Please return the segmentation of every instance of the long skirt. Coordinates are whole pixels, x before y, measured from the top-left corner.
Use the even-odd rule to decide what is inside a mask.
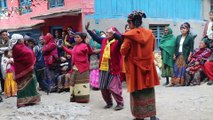
[[[173,75],[173,71],[174,73],[173,69],[174,68],[163,63],[162,66],[162,72],[161,76],[164,77],[172,77]]]
[[[70,101],[73,102],[84,103],[88,103],[89,101],[90,93],[89,78],[89,71],[86,71],[82,73],[79,73],[77,70],[73,70],[72,74],[71,75],[70,86],[71,84],[70,88],[70,92],[71,94]]]
[[[139,119],[143,119],[147,117],[151,117],[156,115],[156,111],[155,96],[155,92],[154,88],[148,88],[146,89],[140,90],[130,93],[130,101],[131,111],[134,117]]]
[[[185,74],[187,65],[186,64],[184,60],[184,58],[182,54],[178,56],[174,66],[174,73],[173,77],[171,81],[171,84],[174,85],[180,86],[184,85],[185,80],[184,79]]]
[[[37,85],[36,77],[34,75],[33,71],[29,73],[21,78],[18,79],[17,82],[18,89],[17,94],[17,107],[21,107],[23,106],[35,104],[40,102],[40,96],[37,91],[36,85]]]
[[[108,71],[100,71],[99,82],[99,88],[102,89],[109,89],[111,83],[114,77],[121,77],[118,75],[116,76],[109,73],[111,72]]]
[[[7,97],[16,96],[17,94],[17,85],[14,79],[14,73],[12,72],[8,72],[7,74],[6,72],[6,77],[4,87],[5,96]]]
[[[94,69],[90,71],[90,83],[91,87],[95,88],[99,88],[99,69]]]
[[[209,80],[213,81],[213,61],[209,61],[205,63],[204,66],[204,70],[206,75],[208,76]]]

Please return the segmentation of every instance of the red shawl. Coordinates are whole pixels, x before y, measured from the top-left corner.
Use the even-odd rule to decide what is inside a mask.
[[[207,48],[202,49],[198,48],[196,49],[195,49],[192,55],[192,57],[189,63],[189,66],[195,63],[195,62],[199,62],[200,64],[204,64],[204,62],[208,60],[211,55],[211,50]]]
[[[58,56],[57,45],[54,41],[54,40],[51,34],[46,34],[48,35],[44,36],[45,44],[42,50],[42,51],[44,58],[45,64],[49,67],[51,67],[53,63],[54,63],[58,60]]]
[[[14,65],[15,69],[15,76],[17,81],[20,77],[21,78],[30,72],[34,69],[35,59],[36,61],[33,51],[25,46],[25,44],[17,44],[13,47],[12,51],[13,50]]]

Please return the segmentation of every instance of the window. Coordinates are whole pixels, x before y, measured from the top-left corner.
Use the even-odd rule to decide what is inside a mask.
[[[62,32],[62,26],[51,26],[51,30],[50,28],[51,32],[51,33],[54,37],[55,39],[55,31],[57,30],[59,32],[59,36],[61,36]]]
[[[33,38],[37,40],[40,40],[39,39],[39,38],[41,34],[41,33],[40,29],[34,29],[30,30],[26,30],[20,31],[9,32],[11,35],[15,33],[17,33],[23,35],[23,36],[28,35]],[[37,42],[38,42],[39,41],[37,41]]]
[[[168,24],[158,25],[154,24],[156,25],[151,25],[153,24],[149,25],[149,27],[153,32],[153,33],[155,36],[156,41],[155,42],[155,50],[159,50],[159,48],[160,40],[162,36],[164,33],[164,29],[167,25],[168,27]]]
[[[7,0],[0,0],[0,16],[4,16],[2,15],[6,14],[7,8]]]
[[[64,0],[49,0],[49,7],[51,8],[64,6]]]
[[[19,4],[20,8],[20,10],[21,14],[25,14],[31,12],[32,12],[31,5],[32,7],[32,1],[30,0],[20,0]]]

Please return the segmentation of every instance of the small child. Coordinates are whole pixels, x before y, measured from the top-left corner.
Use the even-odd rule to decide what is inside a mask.
[[[4,63],[6,67],[5,68],[6,74],[5,78],[6,76],[5,80],[4,89],[5,95],[7,98],[13,96],[13,97],[17,95],[17,85],[14,79],[14,76],[15,70],[13,65],[14,61],[12,57],[12,51],[5,51],[4,54],[3,63]]]
[[[159,79],[161,79],[161,73],[162,61],[160,53],[156,52],[154,52],[154,61],[156,68]]]
[[[69,79],[67,77],[67,71],[69,71],[69,63],[70,59],[63,57],[61,57],[60,60],[60,74],[57,78],[57,83],[58,81],[57,87],[58,85],[57,90],[57,92],[61,92],[65,90],[65,92],[68,88],[69,90],[70,83]]]

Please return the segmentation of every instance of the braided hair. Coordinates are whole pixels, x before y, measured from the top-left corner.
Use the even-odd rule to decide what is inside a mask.
[[[128,22],[132,21],[134,26],[138,27],[142,25],[142,18],[146,18],[146,14],[144,12],[137,10],[134,11],[130,14],[128,16]]]

